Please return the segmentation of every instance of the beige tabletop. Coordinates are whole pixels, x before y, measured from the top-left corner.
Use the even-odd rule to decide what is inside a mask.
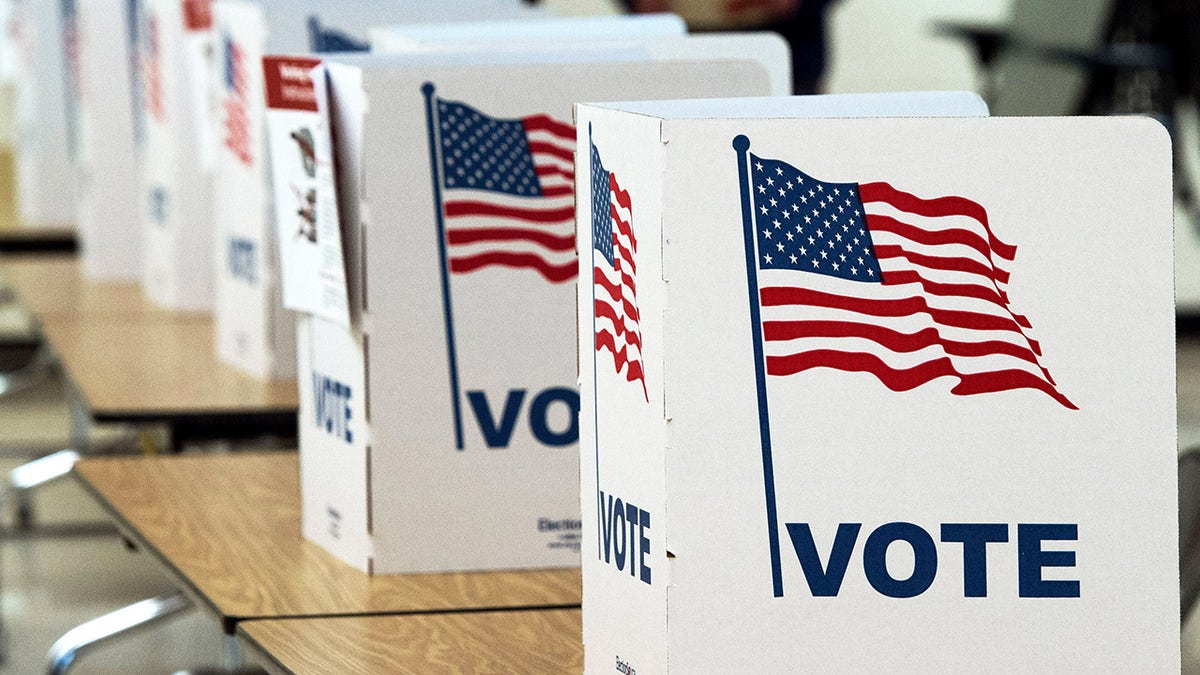
[[[99,282],[88,280],[83,274],[79,257],[61,254],[40,254],[36,255],[5,256],[0,269],[22,303],[40,320],[70,318],[124,317],[130,315],[152,315],[160,320],[183,321],[205,320],[208,314],[198,312],[181,312],[159,308],[145,297],[137,281],[113,281]]]
[[[264,380],[246,374],[226,364],[215,355],[215,335],[211,316],[204,312],[183,312],[159,308],[146,298],[136,282],[95,282],[84,278],[77,257],[47,254],[5,257],[0,268],[24,306],[29,309],[95,418],[105,420],[171,420],[201,416],[236,416],[246,418],[294,413],[299,404],[295,380]]]
[[[247,375],[220,361],[215,354],[212,320],[206,318],[187,321],[161,321],[148,315],[130,315],[118,321],[43,316],[42,330],[96,419],[129,419],[224,414],[247,415],[273,413],[294,413],[298,406],[298,392],[295,380],[264,380]]]
[[[376,674],[411,673],[578,673],[583,671],[583,647],[581,639],[581,610],[572,609],[537,610],[252,621],[239,623],[238,634],[251,653],[267,670],[298,675],[336,673]]]
[[[112,515],[128,537],[162,561],[187,592],[218,615],[226,632],[232,633],[237,622],[244,619],[410,613],[484,609],[577,607],[581,602],[581,577],[578,568],[556,570],[368,576],[301,538],[298,456],[292,452],[284,453],[150,457],[88,458],[75,465],[75,475]]]

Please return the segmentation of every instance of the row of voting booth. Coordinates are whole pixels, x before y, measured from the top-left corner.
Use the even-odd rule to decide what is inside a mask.
[[[167,308],[213,312],[220,359],[259,378],[297,378],[304,536],[368,574],[583,566],[586,670],[624,673],[857,669],[1178,670],[1171,162],[1165,131],[1142,119],[993,119],[978,96],[951,92],[790,97],[789,47],[770,33],[690,34],[675,15],[564,19],[501,0],[436,3],[249,0],[19,1],[22,39],[39,46],[27,70],[19,152],[21,213],[28,223],[78,221],[85,272],[94,279],[139,278],[150,299]]]

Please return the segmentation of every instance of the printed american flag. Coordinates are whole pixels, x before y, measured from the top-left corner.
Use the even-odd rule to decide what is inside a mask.
[[[436,100],[448,264],[451,273],[461,274],[492,266],[534,269],[553,284],[571,281],[578,275],[574,233],[574,127],[543,114],[513,120],[492,118],[463,103],[440,99]]]
[[[642,363],[642,342],[636,294],[636,265],[637,241],[632,229],[630,194],[620,187],[616,175],[604,169],[597,147],[590,142],[591,204],[594,254],[593,258],[595,337],[596,353],[607,350],[613,355],[615,370],[630,382],[640,382],[647,401],[648,397]]]
[[[942,377],[955,378],[951,393],[967,395],[1026,388],[1042,391],[1067,408],[1075,409],[1040,362],[1041,346],[1030,335],[1031,323],[1011,308],[1007,291],[1016,248],[999,240],[991,230],[984,206],[958,195],[923,199],[884,183],[834,183],[817,180],[785,162],[750,155],[750,190],[755,219],[758,275],[766,374],[783,377],[818,367],[869,373],[893,391],[907,391]]]

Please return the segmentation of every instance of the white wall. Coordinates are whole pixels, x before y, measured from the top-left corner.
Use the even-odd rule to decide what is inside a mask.
[[[1012,0],[843,0],[832,7],[829,20],[830,61],[826,77],[826,91],[833,92],[976,89],[977,75],[972,50],[960,40],[938,34],[935,25],[940,21],[980,24],[1003,24],[1009,17]]]

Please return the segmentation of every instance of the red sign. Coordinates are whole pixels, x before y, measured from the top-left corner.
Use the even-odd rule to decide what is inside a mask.
[[[211,5],[213,0],[183,0],[183,6],[184,24],[186,29],[195,31],[211,29],[213,22]]]
[[[282,57],[268,56],[263,59],[264,76],[267,105],[269,109],[285,109],[314,112],[318,109],[310,71],[321,63],[321,59],[300,57]]]

